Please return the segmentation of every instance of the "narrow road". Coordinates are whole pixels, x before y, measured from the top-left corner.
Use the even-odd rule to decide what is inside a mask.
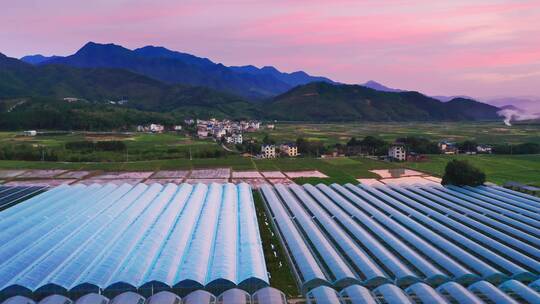
[[[222,143],[221,145],[223,149],[229,152],[233,153],[237,153],[237,152],[232,150],[225,146],[226,145]]]

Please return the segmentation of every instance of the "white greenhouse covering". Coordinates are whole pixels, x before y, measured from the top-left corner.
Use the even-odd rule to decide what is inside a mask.
[[[461,302],[477,302],[481,294],[493,286],[497,291],[492,297],[519,299],[533,302],[538,300],[538,286],[530,283],[540,278],[540,204],[529,197],[495,187],[446,187],[435,185],[390,186],[342,185],[263,185],[260,189],[271,216],[272,224],[280,234],[284,246],[291,260],[302,292],[311,295],[330,296],[326,287],[310,293],[313,289],[323,285],[342,290],[344,295],[355,292],[362,297],[362,290],[347,289],[348,286],[362,285],[372,292],[389,299],[412,299],[422,302],[444,302],[442,297]]]
[[[50,293],[62,294],[71,292],[80,294],[114,291],[118,294],[123,291],[178,289],[188,291],[203,288],[217,292],[236,287],[253,292],[269,284],[251,189],[247,184],[145,185],[94,185],[87,186],[80,185],[57,187],[0,212],[0,291],[5,299],[6,295]]]
[[[327,286],[320,286],[312,289],[306,295],[306,301],[299,301],[293,298],[292,303],[327,304],[380,304],[384,303],[391,304],[416,303],[421,304],[453,304],[516,303],[537,304],[539,295],[530,288],[517,281],[511,280],[497,287],[486,281],[479,281],[472,285],[468,289],[455,282],[448,282],[435,289],[422,282],[416,283],[404,289],[392,284],[383,284],[372,290],[360,285],[351,285],[339,291]],[[230,289],[217,296],[203,290],[194,291],[182,297],[168,291],[161,291],[147,298],[134,292],[125,292],[118,295],[111,300],[106,297],[94,293],[85,295],[76,300],[74,304],[108,304],[115,303],[128,304],[132,303],[141,304],[248,304],[288,304],[285,295],[280,291],[271,287],[264,287],[251,295],[243,290],[237,289]],[[5,304],[35,304],[34,300],[21,296],[16,296],[0,303]],[[40,300],[39,304],[54,300],[46,303],[65,303],[56,301],[74,301],[56,294]]]
[[[227,290],[217,296],[204,290],[199,290],[193,291],[182,297],[169,291],[160,291],[146,298],[142,295],[131,291],[121,293],[110,299],[102,295],[94,293],[90,293],[76,299],[70,299],[65,296],[56,294],[48,296],[39,301],[35,301],[24,296],[14,296],[3,301],[0,301],[1,304],[37,304],[45,303],[49,304],[54,303],[65,304],[69,303],[82,304],[182,304],[280,304],[288,304],[285,295],[280,291],[271,287],[264,287],[251,295],[243,290],[235,288]]]

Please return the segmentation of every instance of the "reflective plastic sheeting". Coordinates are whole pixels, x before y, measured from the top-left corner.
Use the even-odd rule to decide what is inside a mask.
[[[60,290],[82,293],[104,290],[135,290],[146,285],[170,288],[188,282],[193,285],[226,290],[247,282],[258,288],[268,286],[268,279],[251,188],[246,184],[177,185],[173,184],[132,185],[94,184],[89,186],[61,186],[45,192],[0,213],[0,224],[4,229],[0,230],[0,292],[9,293],[20,288],[36,292]]]

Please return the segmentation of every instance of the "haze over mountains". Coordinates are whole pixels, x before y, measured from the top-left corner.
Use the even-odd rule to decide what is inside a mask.
[[[112,44],[99,44],[91,42],[72,55],[63,57],[26,56],[18,60],[0,55],[0,100],[28,99],[30,105],[35,98],[60,100],[66,97],[75,97],[94,104],[106,104],[110,107],[111,101],[128,100],[122,107],[151,112],[174,113],[181,115],[219,116],[314,121],[355,121],[483,120],[498,119],[497,112],[499,108],[464,98],[455,98],[445,103],[417,92],[390,88],[372,80],[362,85],[350,85],[340,84],[324,77],[312,76],[304,72],[284,73],[271,66],[260,68],[251,65],[230,67],[194,55],[172,51],[162,47],[149,46],[133,50]]]

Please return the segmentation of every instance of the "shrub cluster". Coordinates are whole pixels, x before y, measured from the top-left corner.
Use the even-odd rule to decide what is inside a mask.
[[[69,142],[65,144],[65,148],[69,150],[82,151],[126,151],[126,144],[121,141],[100,141],[96,142],[88,141],[75,141],[73,142]]]

